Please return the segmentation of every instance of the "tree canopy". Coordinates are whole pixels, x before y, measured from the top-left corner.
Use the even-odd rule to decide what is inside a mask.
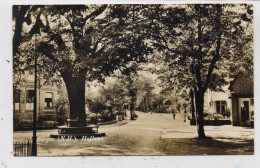
[[[241,71],[245,71],[252,76],[253,63],[252,40],[253,33],[252,18],[252,6],[245,4],[186,4],[184,5],[175,5],[161,6],[159,9],[160,11],[156,18],[155,29],[158,33],[154,33],[155,46],[158,50],[161,61],[163,65],[161,69],[162,77],[170,89],[177,87],[179,91],[185,88],[194,90],[195,94],[196,106],[198,115],[199,133],[199,137],[205,137],[203,127],[203,114],[204,94],[207,89],[221,91],[223,85],[228,84],[227,78],[229,74],[235,74]]]
[[[228,85],[227,76],[236,74],[240,71],[246,71],[251,77],[253,73],[253,27],[252,23],[253,17],[252,5],[248,4],[182,4],[132,5],[66,5],[14,6],[13,13],[14,32],[13,36],[14,72],[21,70],[30,70],[34,63],[33,59],[38,55],[38,65],[45,79],[63,79],[67,89],[70,106],[70,117],[85,120],[85,87],[86,81],[98,80],[104,82],[105,77],[118,70],[123,74],[131,100],[131,112],[135,107],[137,93],[134,84],[134,78],[142,67],[142,63],[153,62],[161,74],[161,78],[167,88],[175,91],[184,91],[188,94],[187,90],[193,90],[195,97],[199,128],[199,137],[205,137],[203,126],[203,111],[204,95],[207,89],[220,91],[223,85]],[[152,89],[147,85],[146,98]]]
[[[14,52],[15,67],[26,70],[32,68],[34,56],[37,54],[39,58],[38,63],[42,73],[46,79],[50,79],[54,77],[61,77],[66,84],[70,105],[70,117],[85,119],[85,80],[90,81],[96,79],[103,81],[105,77],[115,70],[131,61],[140,60],[144,54],[136,53],[132,54],[130,48],[134,46],[143,46],[144,39],[133,40],[132,38],[136,37],[131,31],[127,33],[127,30],[138,31],[131,27],[136,24],[134,19],[128,19],[128,5],[47,5],[45,6],[40,6],[34,13],[30,13],[32,6],[18,6],[14,8],[14,26],[15,32],[18,32],[16,27],[20,21],[18,15],[16,15],[18,9],[27,11],[24,15],[25,19],[30,14],[31,22],[22,22],[22,27],[20,23],[20,32],[18,52]],[[18,35],[14,34],[14,42],[18,42],[16,38]],[[21,36],[30,38],[20,38]],[[128,42],[132,39],[130,45]],[[133,51],[137,52],[137,49]]]

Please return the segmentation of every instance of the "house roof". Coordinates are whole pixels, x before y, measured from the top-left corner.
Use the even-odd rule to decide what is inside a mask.
[[[253,79],[249,74],[240,72],[240,73],[237,74],[234,80],[230,82],[230,84],[229,89],[232,93],[233,91],[232,96],[240,96],[244,97],[251,96],[249,97],[253,96],[254,92]]]

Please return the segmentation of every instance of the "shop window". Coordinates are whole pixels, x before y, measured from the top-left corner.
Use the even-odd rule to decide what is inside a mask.
[[[47,92],[45,94],[45,108],[53,108],[53,93]]]
[[[33,110],[33,106],[35,94],[35,91],[33,90],[27,90],[26,93],[26,110]]]
[[[216,112],[219,113],[225,113],[227,109],[227,105],[226,101],[216,101]]]

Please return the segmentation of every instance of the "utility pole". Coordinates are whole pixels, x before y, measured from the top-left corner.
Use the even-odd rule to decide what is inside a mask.
[[[35,35],[35,63],[34,68],[35,68],[34,85],[34,92],[35,90],[34,99],[34,103],[33,120],[33,129],[32,146],[32,156],[37,156],[37,143],[36,128],[36,124],[37,108],[37,60],[36,45],[36,41],[37,35]]]

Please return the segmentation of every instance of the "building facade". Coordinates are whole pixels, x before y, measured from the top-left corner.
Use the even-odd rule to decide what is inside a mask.
[[[253,126],[254,122],[254,85],[253,78],[246,74],[240,73],[236,76],[236,77],[231,83],[229,88],[231,92],[230,97],[232,101],[232,115],[233,125],[246,126]]]
[[[214,119],[214,117],[217,117],[221,119],[231,119],[231,114],[232,108],[231,101],[229,98],[229,96],[230,92],[228,88],[229,86],[227,85],[222,88],[223,90],[223,92],[219,92],[213,91],[208,89],[204,97],[204,108],[205,112],[212,116],[212,119]]]
[[[22,81],[15,85],[14,88],[14,100],[13,104],[14,112],[14,119],[17,120],[21,121],[32,120],[33,116],[34,100],[34,93],[35,95],[34,86],[34,75],[30,74],[27,71],[26,73],[21,75],[18,80],[18,76],[14,76],[14,82],[22,79]],[[58,87],[48,84],[44,84],[45,80],[39,79],[37,83],[37,120],[41,118],[41,119],[50,120],[56,120],[55,102],[57,101],[58,97]]]

